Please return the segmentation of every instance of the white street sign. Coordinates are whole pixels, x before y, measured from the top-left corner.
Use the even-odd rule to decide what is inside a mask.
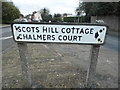
[[[20,42],[41,42],[58,43],[71,43],[88,44],[103,44],[104,42],[107,29],[107,26],[103,25],[93,24],[61,24],[45,23],[14,23],[12,24],[12,28],[14,39],[15,41]]]

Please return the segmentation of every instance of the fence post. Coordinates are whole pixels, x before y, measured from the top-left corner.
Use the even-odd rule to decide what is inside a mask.
[[[96,69],[97,62],[99,51],[100,45],[93,45],[91,46],[90,57],[90,65],[88,69],[86,81],[86,87],[89,88],[94,88],[94,80]]]
[[[19,52],[21,63],[22,72],[23,76],[24,83],[23,87],[28,88],[32,87],[32,82],[30,69],[29,62],[30,59],[28,53],[27,44],[23,43],[18,43]]]

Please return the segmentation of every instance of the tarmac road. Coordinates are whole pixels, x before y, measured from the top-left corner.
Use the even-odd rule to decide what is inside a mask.
[[[106,43],[105,41],[104,47],[115,51],[120,52],[120,50],[118,46],[119,39],[118,39],[120,36],[119,37],[118,33],[110,32],[111,33],[107,34],[106,39]],[[112,33],[113,33],[113,34],[112,35]]]
[[[2,32],[0,32],[1,35],[2,33],[2,38],[1,36],[0,41],[2,44],[2,52],[6,51],[12,47],[15,43],[13,39],[12,32],[10,27],[4,27],[3,29],[2,27]]]

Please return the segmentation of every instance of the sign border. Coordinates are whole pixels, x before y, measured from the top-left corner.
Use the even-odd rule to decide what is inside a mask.
[[[105,34],[105,38],[103,43],[98,43],[100,44],[96,43],[92,44],[93,43],[71,43],[57,42],[38,42],[24,41],[16,41],[14,36],[13,29],[13,25],[16,24],[40,24],[53,25],[86,25],[87,27],[87,25],[91,26],[95,25],[93,26],[106,26],[107,30],[106,31],[106,35],[108,31],[108,25],[99,23],[63,23],[65,22],[59,23],[55,23],[51,22],[53,23],[39,22],[14,22],[10,24],[12,25],[11,26],[13,38],[15,42],[20,43],[48,43],[61,44],[75,44],[88,45],[101,45],[105,44],[106,36]]]

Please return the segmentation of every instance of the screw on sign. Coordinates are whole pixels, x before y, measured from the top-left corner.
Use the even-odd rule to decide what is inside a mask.
[[[94,81],[95,71],[97,63],[98,54],[99,52],[99,48],[101,44],[104,44],[105,40],[106,33],[107,31],[107,27],[106,25],[96,24],[78,24],[70,23],[72,24],[62,23],[58,24],[52,23],[13,23],[11,26],[13,34],[14,40],[18,43],[19,51],[20,56],[22,64],[21,64],[24,77],[24,79],[26,83],[26,87],[30,87],[32,86],[31,71],[30,73],[29,63],[29,59],[30,59],[28,55],[27,46],[27,42],[36,43],[58,43],[62,44],[65,43],[74,44],[78,44],[93,45],[91,46],[90,61],[90,66],[87,73],[86,84],[87,87],[95,87],[91,85],[95,82]]]

